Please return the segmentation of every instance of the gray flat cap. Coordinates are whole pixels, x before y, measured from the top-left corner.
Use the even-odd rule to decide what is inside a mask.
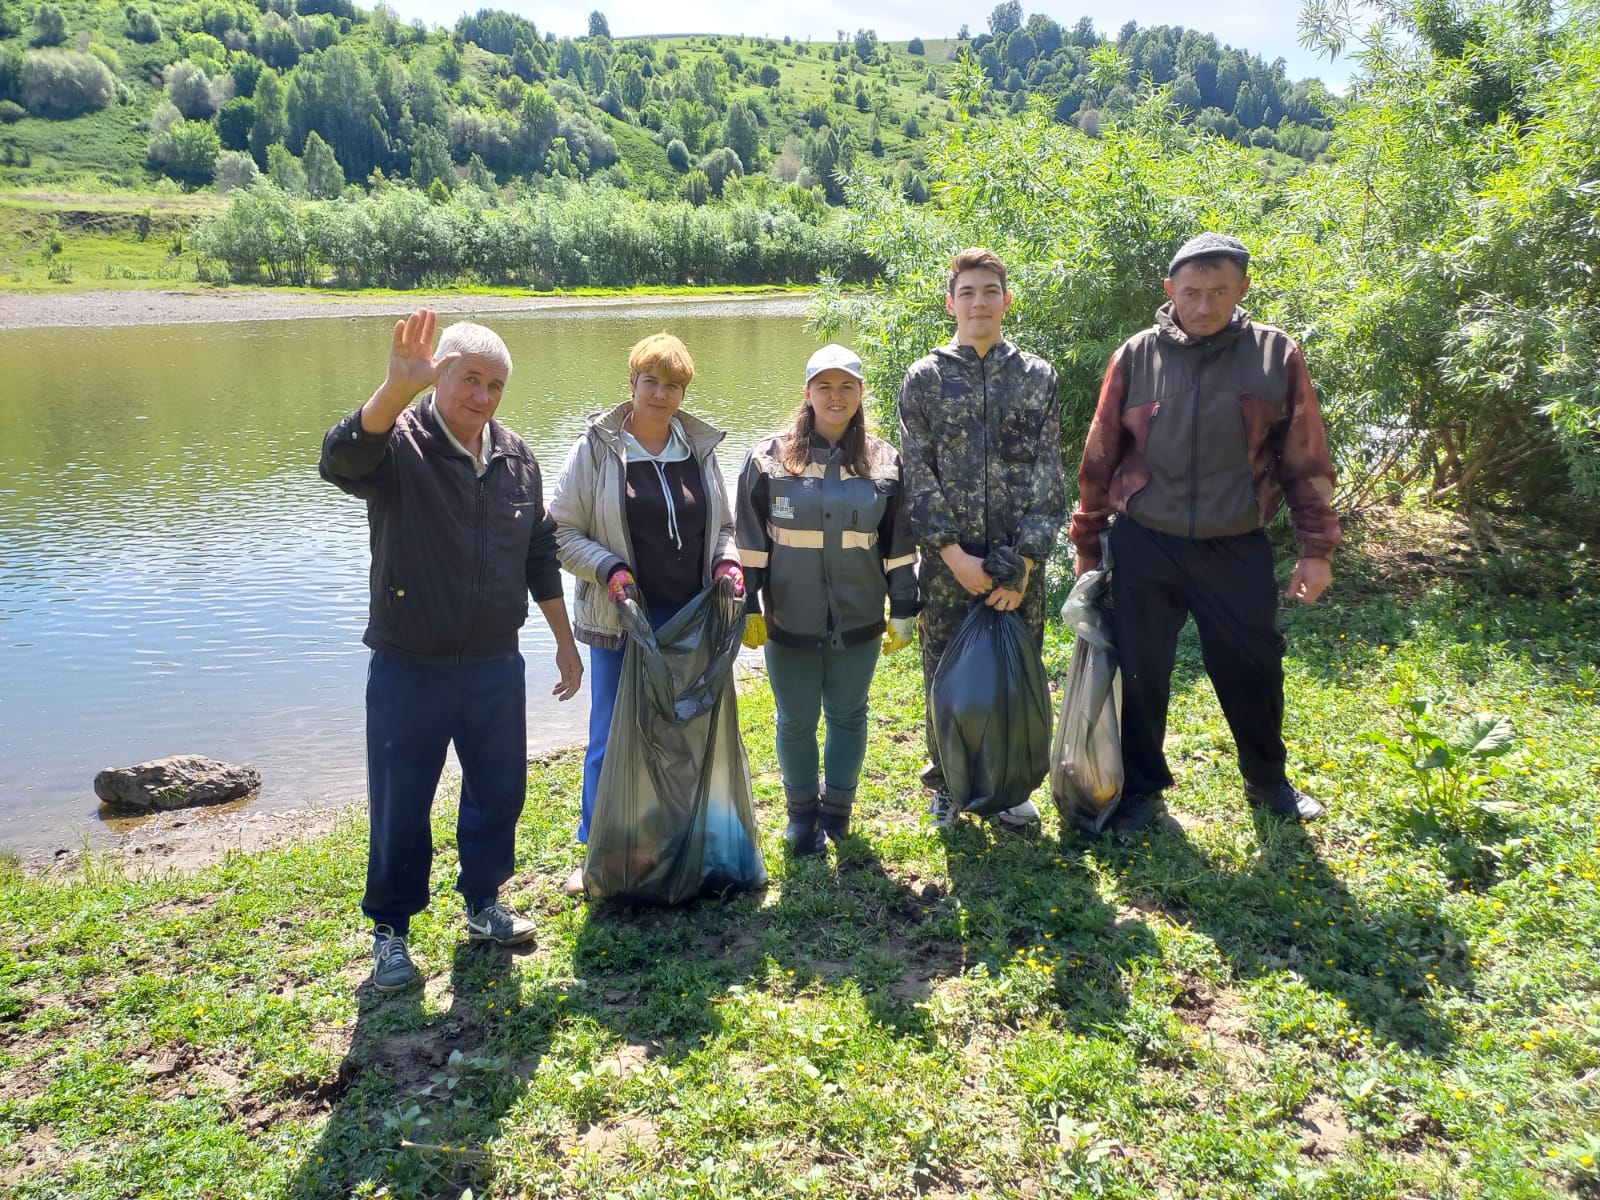
[[[1237,262],[1243,271],[1248,272],[1250,253],[1241,241],[1234,237],[1213,232],[1204,232],[1186,242],[1173,257],[1169,266],[1168,277],[1174,276],[1182,265],[1195,259],[1221,256]]]

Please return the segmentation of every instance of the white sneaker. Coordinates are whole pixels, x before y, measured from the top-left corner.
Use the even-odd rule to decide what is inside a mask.
[[[994,820],[1003,825],[1012,828],[1021,828],[1040,821],[1040,812],[1032,800],[1026,800],[1020,804],[995,814]]]
[[[958,813],[953,799],[948,790],[942,787],[935,791],[930,801],[929,810],[934,827],[938,829],[946,829],[952,826]]]

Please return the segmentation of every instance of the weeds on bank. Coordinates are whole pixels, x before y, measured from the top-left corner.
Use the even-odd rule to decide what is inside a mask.
[[[362,829],[257,858],[236,857],[195,878],[137,879],[107,868],[77,881],[0,877],[0,1187],[20,1198],[142,1196],[891,1196],[1326,1197],[1598,1195],[1600,1011],[1593,948],[1600,944],[1597,599],[1590,565],[1578,564],[1573,585],[1533,596],[1434,579],[1400,605],[1377,590],[1343,605],[1288,613],[1291,770],[1331,807],[1329,820],[1306,829],[1250,819],[1239,795],[1230,742],[1189,638],[1181,645],[1169,744],[1180,829],[1097,842],[1061,834],[1052,816],[1029,838],[968,821],[939,836],[921,814],[919,676],[911,653],[884,660],[855,838],[823,860],[785,860],[770,703],[758,681],[741,702],[772,883],[767,892],[670,912],[586,906],[558,894],[570,866],[580,762],[567,753],[534,769],[512,894],[541,921],[538,945],[519,956],[468,945],[459,926],[450,811],[440,811],[434,903],[412,931],[427,987],[386,998],[362,988],[370,949],[355,914],[365,857]],[[1492,796],[1513,803],[1474,835],[1497,853],[1465,873],[1448,839],[1416,825],[1420,781],[1361,731],[1401,729],[1390,694],[1450,694],[1515,721]],[[1047,658],[1059,678],[1070,647],[1052,639]]]

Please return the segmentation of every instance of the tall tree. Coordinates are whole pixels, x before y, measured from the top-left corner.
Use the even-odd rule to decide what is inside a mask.
[[[1003,0],[992,9],[988,24],[991,33],[998,37],[1013,32],[1022,26],[1023,12],[1020,0]]]
[[[291,78],[286,99],[290,147],[303,146],[309,133],[315,130],[323,136],[347,171],[355,178],[365,178],[374,167],[389,166],[389,144],[383,121],[385,114],[371,78],[359,55],[345,46],[335,46],[301,64]]]
[[[269,67],[263,71],[257,81],[254,99],[254,121],[249,134],[249,148],[258,165],[264,168],[268,167],[268,150],[271,145],[285,141],[288,130],[285,95],[286,91],[279,73]]]
[[[307,137],[303,159],[309,193],[313,199],[334,199],[341,193],[346,183],[345,175],[332,148],[313,130]]]
[[[743,170],[755,170],[760,148],[760,130],[755,117],[746,104],[736,103],[731,105],[724,123],[724,145],[734,151],[741,163]],[[720,184],[715,188],[720,195]]]

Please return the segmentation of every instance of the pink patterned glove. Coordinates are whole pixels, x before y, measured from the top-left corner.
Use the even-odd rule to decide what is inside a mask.
[[[732,583],[734,596],[741,599],[745,594],[745,581],[741,566],[737,563],[730,560],[724,560],[717,563],[713,570],[713,579],[719,579],[728,578]]]
[[[638,592],[635,578],[627,568],[622,568],[613,572],[607,580],[607,595],[613,604],[620,604],[624,599],[638,600]]]

